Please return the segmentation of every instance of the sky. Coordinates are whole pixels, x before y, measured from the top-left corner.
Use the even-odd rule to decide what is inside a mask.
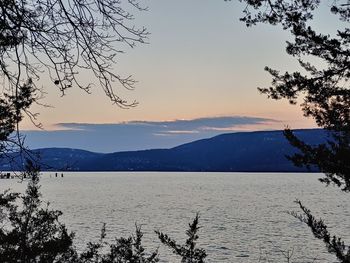
[[[111,152],[137,150],[160,148],[171,148],[186,143],[205,138],[209,138],[224,133],[250,130],[254,127],[269,129],[270,126],[277,126],[281,123],[273,119],[233,116],[235,117],[211,117],[186,120],[160,121],[131,121],[127,122],[103,124],[81,123],[64,123],[56,124],[54,129],[47,131],[25,131],[26,141],[30,148],[61,147],[82,149],[97,152],[107,153]]]
[[[181,143],[212,136],[225,132],[284,129],[287,125],[293,128],[306,128],[315,127],[313,120],[304,118],[299,107],[291,105],[284,101],[269,100],[266,96],[259,94],[256,87],[268,87],[272,78],[263,70],[266,65],[284,72],[298,70],[297,61],[285,53],[285,41],[291,38],[289,33],[280,28],[267,25],[259,25],[249,28],[239,21],[245,6],[237,1],[230,2],[207,0],[145,0],[140,2],[149,7],[147,12],[135,12],[135,25],[146,27],[150,33],[148,44],[138,45],[134,49],[124,48],[125,54],[121,54],[114,70],[119,74],[127,76],[131,74],[138,82],[134,91],[128,91],[118,87],[119,95],[131,101],[135,100],[139,102],[138,106],[127,110],[118,108],[110,102],[99,87],[94,88],[91,95],[72,87],[63,98],[57,88],[43,77],[40,84],[46,92],[45,98],[42,102],[52,107],[34,106],[32,110],[40,113],[38,119],[43,125],[43,130],[39,131],[26,119],[21,125],[27,137],[27,143],[33,148],[48,147],[71,147],[106,152],[153,148],[173,147]],[[316,25],[325,30],[332,29],[332,23],[322,20]],[[162,125],[170,125],[171,129],[165,131],[161,129]]]

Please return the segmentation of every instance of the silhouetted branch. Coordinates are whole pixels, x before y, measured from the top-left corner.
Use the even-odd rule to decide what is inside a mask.
[[[199,214],[197,212],[196,216],[191,224],[189,224],[189,229],[185,232],[188,237],[184,245],[180,245],[173,239],[159,231],[155,231],[159,238],[162,243],[172,249],[174,254],[178,255],[182,258],[181,263],[204,263],[207,255],[204,249],[200,248],[196,248],[196,242],[199,237],[198,237],[197,233],[200,228],[198,225],[199,218]]]
[[[325,244],[329,252],[335,255],[340,262],[345,263],[350,263],[350,247],[345,245],[343,241],[339,237],[335,236],[331,236],[331,235],[327,229],[327,226],[322,219],[317,220],[311,213],[311,211],[304,206],[302,204],[298,199],[296,202],[300,207],[304,214],[299,214],[292,212],[291,214],[302,222],[308,225],[315,237],[323,241]]]
[[[119,43],[133,48],[138,43],[145,43],[148,33],[145,28],[138,28],[132,25],[133,15],[124,9],[128,4],[138,11],[147,10],[134,0],[123,1],[119,0],[105,0],[81,1],[73,0],[65,1],[39,0],[23,1],[5,0],[0,3],[0,22],[2,30],[0,32],[0,58],[1,74],[7,78],[10,86],[16,89],[23,78],[37,80],[46,69],[52,82],[58,86],[64,95],[66,89],[76,86],[89,93],[93,83],[82,84],[85,82],[78,75],[85,71],[92,72],[109,98],[120,107],[129,107],[136,106],[135,102],[128,103],[117,95],[113,83],[117,82],[126,89],[133,89],[135,82],[130,76],[122,77],[114,72],[113,65],[117,62],[116,55],[123,52],[116,46]],[[11,65],[16,65],[16,71]]]

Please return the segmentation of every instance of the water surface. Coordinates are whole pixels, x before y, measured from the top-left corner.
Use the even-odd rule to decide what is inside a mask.
[[[200,246],[206,249],[208,256],[208,262],[263,262],[267,260],[275,262],[285,262],[281,251],[294,251],[292,262],[334,262],[335,258],[329,256],[322,242],[313,238],[312,234],[306,226],[287,213],[289,211],[300,211],[293,201],[299,199],[312,210],[313,214],[324,219],[333,233],[344,237],[346,241],[350,241],[350,217],[349,194],[344,194],[334,187],[326,187],[317,181],[321,174],[267,174],[245,173],[64,173],[64,178],[55,178],[53,173],[44,173],[41,181],[44,200],[49,201],[52,208],[63,210],[62,220],[70,230],[76,232],[77,246],[82,248],[86,242],[98,239],[102,224],[107,223],[108,238],[128,236],[134,232],[135,223],[141,225],[144,233],[144,243],[147,248],[159,248],[160,257],[165,262],[179,262],[178,258],[174,257],[168,249],[163,247],[158,241],[154,230],[161,230],[181,242],[185,240],[185,230],[198,211],[200,215]],[[17,183],[16,180],[1,180],[0,189],[12,188],[17,191],[23,191],[25,185]]]

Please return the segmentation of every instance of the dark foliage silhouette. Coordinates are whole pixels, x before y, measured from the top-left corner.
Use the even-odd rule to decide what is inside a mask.
[[[117,61],[117,56],[122,53],[124,48],[133,47],[139,43],[145,43],[148,33],[144,27],[138,28],[133,23],[134,16],[129,12],[146,10],[135,0],[37,0],[1,0],[0,5],[0,76],[3,80],[0,85],[0,153],[28,152],[24,146],[24,138],[19,134],[18,125],[25,115],[37,126],[42,127],[37,119],[38,115],[30,110],[30,106],[34,103],[41,105],[41,99],[48,87],[58,87],[63,96],[68,88],[79,88],[89,93],[95,85],[91,82],[99,83],[99,85],[112,102],[120,107],[125,108],[136,106],[137,102],[130,102],[118,96],[118,87],[123,87],[130,90],[134,88],[136,81],[130,76],[123,77],[114,71],[114,66]],[[40,87],[39,79],[45,79],[45,91]],[[86,74],[93,77],[87,82]]]
[[[104,263],[154,263],[159,261],[157,251],[153,252],[148,256],[142,244],[142,238],[143,234],[140,227],[136,225],[136,231],[135,236],[131,236],[127,238],[117,238],[114,243],[109,243],[104,241],[106,236],[106,226],[104,225],[101,232],[101,237],[99,242],[89,242],[86,250],[77,257],[73,258],[74,259],[70,258],[70,262]],[[108,252],[103,252],[103,249],[108,247]]]
[[[51,210],[49,204],[45,205],[42,204],[39,182],[39,169],[29,161],[27,167],[26,174],[26,178],[29,178],[27,189],[24,194],[14,193],[7,191],[0,195],[0,223],[2,226],[0,229],[0,262],[20,262],[24,263],[35,262],[51,263],[56,262],[62,263],[66,262],[79,263],[153,263],[158,262],[158,252],[147,253],[142,244],[142,232],[140,227],[136,226],[135,236],[116,238],[113,243],[106,242],[106,229],[104,224],[101,233],[101,239],[97,242],[89,242],[86,248],[82,253],[78,252],[74,245],[74,233],[68,232],[64,224],[58,221],[63,212],[56,210]]]
[[[294,40],[287,42],[286,53],[298,59],[302,72],[286,72],[282,74],[276,70],[267,67],[264,69],[272,75],[272,86],[268,88],[259,88],[260,92],[275,100],[286,99],[292,104],[297,104],[300,97],[304,100],[300,105],[305,117],[311,117],[316,121],[317,125],[329,131],[329,140],[325,143],[318,145],[309,145],[296,136],[290,129],[285,129],[285,135],[291,144],[299,150],[297,154],[288,157],[298,166],[316,167],[326,176],[319,181],[328,184],[333,184],[346,192],[350,192],[350,93],[349,88],[350,66],[350,30],[348,26],[350,19],[350,5],[348,1],[332,1],[329,12],[339,17],[339,26],[334,35],[319,33],[314,30],[309,23],[314,17],[314,12],[322,2],[318,0],[285,1],[281,0],[239,0],[245,3],[244,16],[241,20],[250,26],[260,23],[265,23],[273,25],[282,25],[284,30],[289,30]],[[323,220],[316,220],[309,210],[298,201],[304,215],[295,215],[303,222],[307,223],[316,238],[323,240],[327,247],[329,252],[335,255],[340,262],[349,262],[349,247],[344,244],[339,237],[331,237]],[[310,58],[316,58],[323,62],[322,64],[312,64]]]
[[[7,191],[0,195],[0,224],[5,227],[0,228],[0,261],[5,263],[16,262],[26,263],[30,262],[57,263],[62,263],[66,262],[75,263],[155,263],[159,261],[158,251],[147,252],[142,244],[142,240],[143,234],[140,227],[136,225],[135,235],[125,238],[116,238],[113,243],[105,241],[107,233],[105,223],[102,228],[100,239],[96,242],[88,242],[87,247],[80,253],[74,245],[74,233],[68,231],[63,223],[58,220],[63,212],[56,210],[51,210],[49,204],[45,205],[42,204],[39,182],[39,169],[29,161],[26,173],[27,178],[29,178],[27,190],[24,194],[14,193]],[[188,237],[184,245],[180,245],[174,240],[167,235],[157,231],[156,232],[161,242],[173,249],[174,253],[181,257],[181,262],[188,263],[204,263],[206,253],[204,249],[196,247],[196,242],[198,238],[198,231],[200,227],[198,225],[199,216],[197,214],[186,233]]]
[[[205,250],[201,248],[196,248],[196,242],[199,238],[197,233],[200,227],[198,226],[199,216],[197,213],[196,216],[193,221],[193,222],[189,224],[189,229],[185,232],[188,237],[184,245],[179,245],[175,240],[171,238],[166,234],[159,231],[155,231],[162,243],[172,249],[173,253],[181,257],[181,263],[204,263],[207,255]]]
[[[350,134],[350,93],[349,89],[350,65],[349,49],[350,39],[350,29],[346,27],[350,17],[350,5],[343,4],[339,1],[334,1],[330,11],[334,14],[339,16],[340,20],[339,26],[345,25],[343,29],[339,28],[334,37],[329,35],[316,32],[307,22],[313,18],[313,12],[320,4],[319,0],[297,1],[275,1],[258,0],[254,1],[245,1],[247,5],[244,11],[245,16],[241,19],[249,26],[262,22],[274,25],[281,24],[283,28],[290,31],[295,41],[287,42],[286,52],[292,56],[297,58],[301,67],[306,73],[296,72],[287,72],[283,74],[266,66],[266,70],[273,76],[272,86],[268,88],[258,88],[263,93],[274,99],[286,99],[292,104],[296,104],[299,97],[303,98],[301,106],[305,116],[314,118],[318,125],[332,132],[329,143],[317,146],[307,146],[295,136],[290,130],[286,130],[286,136],[291,143],[300,150],[300,154],[290,157],[296,164],[300,166],[316,165],[327,176],[322,181],[326,183],[334,183],[346,191],[350,190],[349,158],[350,158],[349,142]],[[306,58],[315,56],[324,62],[324,67],[313,65]]]
[[[67,257],[72,251],[72,242],[74,235],[68,232],[65,226],[57,220],[62,213],[57,210],[50,210],[48,205],[43,207],[40,200],[38,168],[29,162],[26,173],[30,179],[25,194],[13,193],[7,191],[0,195],[0,222],[2,226],[0,229],[0,262],[64,262],[63,259]]]
[[[298,200],[297,202],[304,214],[302,215],[295,213],[290,213],[302,222],[306,223],[311,229],[315,237],[322,240],[326,245],[329,252],[336,255],[340,262],[350,262],[350,247],[345,245],[343,241],[339,237],[335,236],[331,236],[331,235],[327,229],[327,225],[323,221],[322,219],[317,219],[312,215],[310,210],[308,209]]]
[[[0,153],[6,154],[8,155],[19,149],[15,146],[21,146],[21,139],[11,136],[16,129],[18,124],[23,118],[23,112],[27,112],[30,106],[35,99],[33,96],[33,86],[31,81],[26,82],[19,88],[17,93],[13,95],[4,93],[2,97],[0,97]]]
[[[79,1],[72,0],[66,1],[60,0],[56,1],[48,0],[5,0],[0,2],[0,57],[1,75],[5,77],[12,89],[20,89],[22,79],[32,79],[34,84],[44,69],[49,76],[53,84],[58,86],[63,94],[67,88],[75,86],[89,92],[93,84],[83,83],[79,75],[86,70],[90,71],[97,79],[108,97],[119,106],[126,107],[136,105],[132,103],[128,103],[115,94],[113,82],[117,81],[125,88],[132,89],[136,81],[128,77],[124,78],[113,72],[113,65],[116,61],[116,55],[122,53],[121,45],[133,47],[138,43],[144,43],[148,34],[145,28],[137,28],[132,23],[134,16],[126,10],[132,7],[137,10],[144,10],[136,0],[97,0],[89,1],[85,0]],[[117,47],[117,43],[122,44]]]
[[[66,89],[77,87],[89,93],[95,84],[86,83],[82,73],[90,73],[113,103],[120,107],[125,108],[136,106],[137,102],[129,102],[118,96],[115,83],[129,90],[134,88],[136,81],[130,76],[123,77],[112,70],[118,55],[123,53],[122,47],[133,47],[138,43],[145,43],[148,34],[145,28],[137,28],[133,23],[133,15],[126,10],[146,10],[135,0],[57,0],[5,0],[0,2],[0,75],[4,80],[1,85],[0,106],[0,157],[6,156],[15,159],[14,152],[19,152],[21,164],[29,162],[21,178],[28,178],[28,187],[24,194],[14,193],[7,191],[0,195],[0,262],[31,262],[118,263],[149,263],[158,262],[158,252],[147,253],[142,245],[142,229],[136,225],[136,235],[125,238],[118,238],[112,243],[105,242],[106,230],[104,225],[99,242],[89,242],[86,249],[80,254],[73,245],[74,234],[68,232],[64,224],[59,221],[62,212],[50,209],[49,205],[43,206],[39,189],[39,167],[31,161],[31,152],[24,147],[24,139],[19,132],[19,123],[26,114],[36,126],[41,127],[37,120],[37,114],[30,111],[30,106],[34,103],[39,104],[44,92],[36,85],[42,75],[51,81],[51,86],[57,86],[64,96]]]
[[[349,164],[350,156],[350,137],[341,132],[333,132],[332,135],[327,144],[322,144],[314,146],[309,145],[295,136],[291,130],[287,129],[284,133],[290,144],[299,149],[300,152],[292,156],[287,156],[295,165],[300,167],[305,166],[310,169],[310,167],[317,167],[321,172],[325,173],[325,177],[318,179],[322,182],[328,185],[332,183],[340,188],[344,191],[349,192],[350,188],[350,162]]]

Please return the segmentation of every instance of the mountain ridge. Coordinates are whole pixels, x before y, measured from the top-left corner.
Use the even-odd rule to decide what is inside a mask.
[[[167,149],[152,149],[133,151],[127,151],[108,153],[97,153],[85,150],[66,148],[45,148],[33,150],[34,153],[41,155],[40,163],[45,164],[41,169],[45,171],[58,170],[85,171],[162,171],[205,172],[304,172],[308,170],[296,167],[284,156],[294,154],[296,151],[288,142],[280,129],[275,131],[263,131],[228,133],[219,135],[209,138],[198,140]],[[300,129],[294,131],[296,135],[310,144],[318,144],[326,141],[329,137],[328,132],[321,129]],[[4,159],[0,164],[0,170],[10,170]],[[21,170],[21,165],[16,166],[11,168]],[[317,171],[315,168],[310,171]]]

